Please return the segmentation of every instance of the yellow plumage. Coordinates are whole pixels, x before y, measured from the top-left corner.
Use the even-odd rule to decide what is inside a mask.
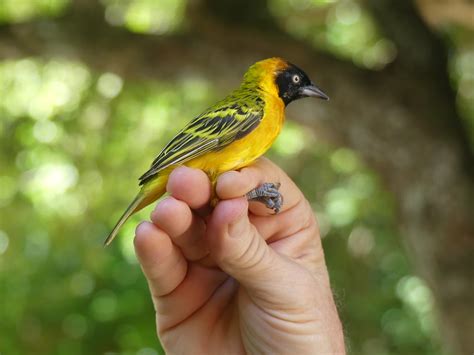
[[[284,109],[288,103],[301,97],[312,96],[327,98],[309,79],[304,72],[281,58],[271,58],[256,63],[248,69],[240,87],[227,97],[210,108],[193,120],[171,140],[154,161],[149,171],[140,178],[141,190],[135,199],[127,209],[104,243],[109,245],[125,221],[134,213],[158,199],[164,194],[169,175],[173,169],[180,165],[200,169],[207,173],[213,185],[219,175],[226,171],[237,170],[250,164],[267,151],[279,134],[284,122]]]

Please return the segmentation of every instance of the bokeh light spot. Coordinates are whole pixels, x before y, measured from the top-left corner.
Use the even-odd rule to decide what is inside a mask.
[[[37,0],[33,1],[17,0],[2,0],[0,3],[0,23],[8,22],[12,23],[23,22],[38,16],[56,16],[65,11],[71,0]]]
[[[353,222],[356,218],[358,209],[357,206],[357,202],[355,198],[348,189],[344,188],[336,188],[329,191],[327,195],[327,200],[326,211],[330,219],[332,224],[336,226],[344,226],[349,224]]]
[[[113,73],[103,73],[99,78],[97,84],[97,89],[100,94],[105,97],[110,99],[116,97],[121,91],[123,86],[123,82],[122,78],[117,75]]]
[[[44,260],[48,256],[50,245],[50,239],[48,234],[44,231],[39,230],[27,235],[26,240],[24,252],[25,257],[32,259],[40,260]]]
[[[272,147],[277,153],[283,156],[291,156],[296,155],[302,151],[305,145],[306,139],[302,128],[299,126],[288,122],[285,127],[281,132],[277,139],[274,143]]]
[[[64,319],[62,324],[62,328],[65,334],[73,338],[80,338],[84,336],[87,331],[87,319],[83,315],[79,314],[69,314]]]
[[[9,244],[9,238],[7,234],[4,231],[0,230],[0,255],[5,253],[7,251]]]
[[[44,191],[56,195],[62,194],[69,188],[76,184],[78,177],[77,169],[72,164],[45,164],[37,169],[34,173],[33,177],[29,184],[29,188],[35,191]]]
[[[356,3],[352,1],[341,1],[336,7],[335,11],[335,15],[338,21],[345,25],[350,25],[358,21],[360,17],[361,13],[360,6]]]
[[[406,276],[399,281],[396,288],[397,294],[400,298],[412,307],[418,312],[425,313],[431,311],[433,306],[433,299],[430,291],[423,280],[415,276]]]
[[[80,296],[84,296],[89,295],[93,291],[95,284],[93,277],[89,273],[85,272],[80,272],[73,275],[70,280],[70,288],[73,294]]]
[[[81,123],[83,123],[84,127],[88,129],[95,130],[101,129],[105,124],[107,120],[109,115],[109,111],[107,107],[103,105],[97,104],[90,104],[85,108],[81,117]]]
[[[102,1],[106,4],[105,19],[111,24],[116,26],[124,24],[130,31],[140,33],[153,33],[162,34],[176,30],[180,25],[183,19],[185,3],[185,0],[161,0],[157,2],[154,0],[129,0],[125,1],[107,0]]]
[[[104,290],[97,293],[93,299],[90,308],[93,316],[96,319],[103,322],[112,320],[115,318],[117,310],[117,302],[116,295],[112,292],[108,290]]]
[[[69,111],[76,109],[90,83],[90,73],[85,66],[77,62],[53,60],[46,62],[36,59],[26,58],[18,61],[8,61],[0,62],[0,98],[0,109],[4,109],[14,118],[28,116],[36,120],[45,120]]]
[[[0,207],[2,207],[8,205],[13,198],[16,193],[17,189],[17,184],[16,180],[12,177],[5,175],[1,176],[0,177]]]
[[[340,148],[335,151],[331,156],[331,164],[334,170],[338,172],[345,173],[351,173],[359,167],[359,162],[354,152],[348,149],[344,148]]]
[[[54,122],[48,121],[39,121],[34,124],[33,133],[34,137],[41,143],[51,143],[57,139],[59,135],[59,130],[57,126]]]
[[[375,245],[374,237],[370,229],[362,226],[358,226],[352,230],[349,236],[347,243],[349,252],[356,257],[364,257],[368,255],[373,249]]]

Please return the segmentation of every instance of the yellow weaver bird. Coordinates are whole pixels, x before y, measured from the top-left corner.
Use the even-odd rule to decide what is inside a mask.
[[[140,191],[119,220],[105,241],[105,245],[110,245],[121,227],[130,216],[164,195],[169,175],[173,169],[180,165],[200,169],[207,173],[214,187],[219,175],[230,170],[237,170],[250,164],[267,151],[279,134],[285,120],[284,109],[290,102],[305,97],[316,97],[328,100],[328,96],[317,87],[301,69],[280,58],[269,58],[253,64],[247,71],[239,88],[192,120],[166,145],[153,162],[148,171],[139,178]],[[279,184],[266,183],[247,193],[247,199],[261,201],[277,213],[281,207],[282,198],[278,191]]]

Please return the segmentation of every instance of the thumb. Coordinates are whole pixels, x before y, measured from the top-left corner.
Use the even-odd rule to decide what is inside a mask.
[[[250,291],[263,292],[268,296],[269,292],[274,293],[276,285],[281,284],[282,270],[288,270],[284,266],[284,260],[272,249],[266,243],[255,227],[250,222],[248,216],[248,203],[244,197],[237,199],[223,200],[215,207],[208,225],[206,238],[211,255],[221,269],[237,280]]]

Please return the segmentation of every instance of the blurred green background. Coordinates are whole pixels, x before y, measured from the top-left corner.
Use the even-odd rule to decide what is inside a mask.
[[[404,159],[431,177],[423,162],[432,154],[448,164],[472,158],[474,135],[474,57],[472,5],[469,1],[401,1],[331,0],[204,1],[142,0],[0,0],[0,354],[90,354],[111,353],[149,355],[162,353],[155,331],[153,307],[132,246],[133,231],[138,221],[148,218],[149,208],[131,219],[112,248],[103,249],[102,241],[137,190],[137,179],[170,137],[185,123],[236,85],[248,65],[273,53],[301,65],[331,96],[331,102],[298,102],[289,109],[287,126],[268,155],[294,178],[312,204],[319,221],[331,280],[345,329],[348,348],[352,354],[454,354],[469,349],[468,333],[472,328],[472,310],[462,307],[469,296],[469,265],[458,264],[456,291],[448,297],[438,285],[453,281],[438,253],[450,241],[450,212],[466,238],[449,257],[453,263],[464,259],[462,252],[471,247],[473,226],[463,214],[449,210],[444,224],[436,227],[437,203],[430,204],[430,213],[416,216],[412,205],[429,198],[429,190],[410,190],[403,177],[416,182],[403,168]],[[440,189],[472,192],[471,171],[461,162],[448,172],[457,178],[441,180]],[[405,116],[416,117],[398,131],[390,128],[390,137],[401,142],[393,146],[374,145],[380,132],[373,123],[396,126]],[[423,144],[425,138],[448,152],[446,157],[432,151],[410,153],[411,148]],[[406,97],[390,87],[403,78],[414,94]],[[424,117],[415,110],[439,104],[440,117]],[[389,122],[388,102],[396,102],[394,123]],[[429,41],[440,45],[428,54],[422,51]],[[400,30],[392,31],[391,20],[399,21]],[[364,122],[365,113],[381,119]],[[426,63],[438,65],[435,76]],[[417,94],[435,92],[418,100]],[[454,186],[450,181],[471,181]]]

